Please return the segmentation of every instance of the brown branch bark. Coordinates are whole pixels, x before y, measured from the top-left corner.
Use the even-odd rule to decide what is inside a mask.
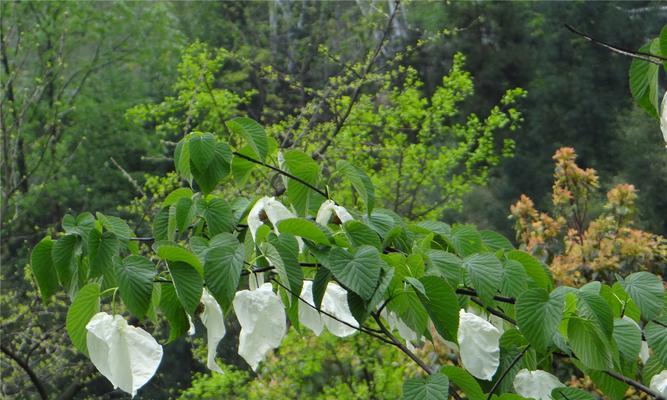
[[[16,354],[4,343],[0,344],[0,350],[11,359],[26,373],[37,390],[39,394],[41,399],[48,400],[49,397],[47,393],[46,389],[41,381],[33,369],[22,359]]]

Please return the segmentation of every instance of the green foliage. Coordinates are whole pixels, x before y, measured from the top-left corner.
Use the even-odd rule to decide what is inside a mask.
[[[199,171],[210,171],[217,163],[231,164],[236,153],[228,149],[229,159],[215,159],[215,148],[229,145],[211,134],[191,134],[182,139],[190,150],[190,169],[195,178],[188,190],[167,196],[166,207],[177,211],[168,213],[166,225],[179,227],[175,241],[160,241],[138,248],[127,223],[119,218],[100,214],[89,216],[86,230],[77,230],[70,217],[65,227],[69,232],[55,243],[51,254],[62,288],[76,296],[68,315],[68,331],[75,345],[85,351],[84,324],[99,308],[99,299],[116,288],[99,293],[99,281],[110,284],[109,275],[114,276],[120,290],[123,307],[140,319],[153,304],[153,279],[160,284],[159,308],[170,325],[169,342],[186,332],[188,326],[186,314],[193,318],[198,315],[203,288],[208,286],[226,311],[238,287],[245,284],[240,277],[267,271],[290,300],[285,304],[294,323],[300,318],[289,305],[300,292],[304,279],[312,275],[301,271],[301,263],[319,267],[312,296],[321,302],[323,289],[330,280],[347,289],[348,302],[362,332],[383,340],[414,356],[385,326],[376,308],[381,304],[398,317],[417,337],[402,339],[418,341],[422,335],[438,340],[428,328],[430,320],[444,339],[457,340],[459,295],[467,295],[512,322],[510,317],[495,308],[515,310],[519,331],[513,330],[513,337],[504,339],[505,349],[530,344],[533,348],[524,355],[526,367],[537,368],[535,360],[553,356],[554,351],[571,351],[582,371],[627,371],[619,362],[620,354],[630,355],[629,362],[634,365],[637,332],[629,332],[624,324],[614,324],[612,311],[616,306],[617,297],[600,295],[614,290],[596,281],[579,289],[563,287],[552,290],[553,283],[541,264],[529,254],[515,250],[499,235],[485,241],[473,225],[457,225],[452,228],[434,221],[417,225],[398,217],[385,220],[386,229],[373,229],[355,220],[323,227],[305,218],[290,218],[291,212],[275,200],[264,198],[254,202],[244,201],[237,220],[228,207],[226,212],[205,212],[199,204],[216,200],[225,204],[241,204],[238,199],[231,199],[215,190],[233,178],[216,176],[205,185],[197,178]],[[648,272],[639,272],[622,279],[617,291],[637,304],[643,319],[664,318],[664,288],[658,277]],[[405,399],[447,398],[450,379],[421,365],[430,375],[424,378],[410,378],[403,385]],[[79,242],[104,237],[117,239],[118,246],[109,246],[111,259],[125,257],[118,267],[96,274],[89,274],[90,258],[99,256],[101,246],[81,246]],[[663,347],[664,337],[647,329],[646,333],[655,352]],[[468,377],[452,372],[464,390],[478,391]],[[41,242],[36,249],[37,272],[50,262],[44,259]],[[245,158],[283,176],[288,172],[257,159]],[[398,249],[387,245],[397,229],[404,235]],[[512,353],[504,353],[503,368],[509,368]],[[435,273],[429,276],[425,257],[429,258]],[[519,284],[525,288],[517,298],[511,298]],[[179,203],[195,210],[178,212]],[[156,264],[136,252],[141,252],[161,262]],[[49,294],[53,289],[48,283],[41,290]],[[189,172],[180,168],[181,177],[187,180]],[[368,326],[371,317],[380,330]],[[195,191],[198,186],[209,195]],[[229,384],[223,380],[221,391]],[[223,225],[229,231],[219,233]],[[306,186],[314,192],[319,188]],[[315,181],[325,181],[319,175]],[[182,214],[188,215],[184,224]]]

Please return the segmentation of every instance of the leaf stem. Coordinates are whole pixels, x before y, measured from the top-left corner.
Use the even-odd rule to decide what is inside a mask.
[[[530,347],[530,343],[515,357],[507,369],[506,368],[498,379],[494,384],[489,393],[487,397],[487,400],[491,399],[494,392],[499,386],[503,380],[508,374],[524,355]]]

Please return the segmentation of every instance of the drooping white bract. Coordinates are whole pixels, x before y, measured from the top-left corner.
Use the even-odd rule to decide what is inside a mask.
[[[206,289],[203,289],[201,301],[204,306],[203,312],[199,315],[200,319],[207,330],[207,367],[211,370],[220,373],[224,373],[215,360],[217,352],[217,346],[226,333],[226,328],[224,324],[224,315],[219,305]],[[195,334],[195,326],[190,315],[187,315],[190,327],[187,333],[191,336]]]
[[[322,203],[317,213],[316,219],[316,223],[326,226],[331,218],[334,212],[342,224],[353,219],[351,215],[344,207],[336,205],[333,200],[327,200]]]
[[[265,283],[255,290],[244,290],[237,292],[233,301],[233,306],[241,327],[238,352],[255,371],[259,363],[269,351],[279,346],[286,333],[286,318],[284,309],[281,299],[272,290],[271,283]]]
[[[200,319],[207,330],[207,367],[211,370],[220,373],[224,373],[215,360],[217,352],[217,347],[219,343],[226,334],[226,330],[224,322],[224,315],[219,304],[205,288],[202,294],[201,301],[205,307],[200,315]]]
[[[667,397],[667,370],[663,370],[658,374],[654,375],[651,379],[650,384],[651,389],[658,392],[662,397]]]
[[[349,324],[349,326],[317,311],[314,307],[314,303],[312,291],[312,281],[304,281],[302,291],[300,296],[303,301],[299,300],[299,319],[302,324],[310,329],[318,336],[319,336],[325,326],[334,335],[338,337],[345,337],[355,333],[358,323],[349,310],[347,299],[347,291],[335,283],[329,282],[322,299],[321,310]]]
[[[501,318],[497,316],[492,314],[488,314],[483,310],[477,307],[469,305],[466,312],[471,313],[480,317],[486,320],[498,329],[501,335],[503,334],[504,330],[504,325],[505,321]]]
[[[413,351],[415,348],[413,343],[417,343],[420,338],[418,334],[407,325],[392,311],[387,312],[385,308],[381,314],[387,322],[391,331],[397,330],[399,334],[406,342],[406,346],[409,350]]]
[[[661,106],[660,125],[663,136],[664,141],[666,142],[666,147],[667,145],[667,90],[662,100]]]
[[[275,233],[278,234],[277,223],[282,220],[296,217],[295,215],[280,202],[273,197],[261,197],[255,204],[250,211],[247,218],[248,226],[250,230],[253,240],[255,240],[257,231],[263,223],[261,216],[262,211],[264,211],[269,221],[273,224]]]
[[[103,312],[99,312],[86,324],[87,334],[87,349],[92,362],[102,375],[106,377],[114,386],[130,394],[134,397],[139,389],[153,377],[162,359],[163,349],[150,334],[142,329],[128,325],[126,320],[120,315],[112,316]]]
[[[477,378],[485,380],[491,380],[499,365],[500,359],[500,354],[499,341],[501,334],[499,330],[486,320],[466,311],[461,309],[459,314],[460,318],[457,334],[457,339],[460,351],[461,361],[465,369]]]
[[[551,394],[552,390],[559,387],[566,387],[554,375],[542,370],[529,371],[526,369],[522,369],[516,374],[513,384],[516,393],[524,397],[539,400],[552,400]]]

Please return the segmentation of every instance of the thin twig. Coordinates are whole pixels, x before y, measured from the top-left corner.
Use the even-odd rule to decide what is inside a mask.
[[[232,153],[236,156],[256,164],[263,166],[272,170],[280,174],[296,181],[300,183],[319,194],[328,199],[329,197],[328,193],[321,190],[300,178],[290,173],[272,165],[266,163],[243,154],[235,151]]]
[[[530,347],[530,345],[527,345],[514,359],[511,363],[506,370],[504,370],[502,374],[492,387],[487,397],[487,400],[491,399],[493,394],[503,380],[523,356],[527,351]]]
[[[638,390],[650,395],[654,397],[659,400],[665,400],[665,398],[659,393],[647,387],[641,383],[618,373],[614,371],[606,370],[605,373],[611,377],[632,386]]]
[[[630,50],[619,47],[594,38],[577,30],[566,23],[565,27],[572,32],[599,46],[603,47],[613,52],[621,54],[629,57],[638,59],[660,65],[665,61],[667,61],[667,58],[654,54]]]
[[[457,288],[456,291],[457,294],[468,295],[466,296],[480,297],[474,289],[464,288]],[[496,295],[496,296],[492,297],[497,301],[510,304],[514,304],[516,303],[516,299],[512,297],[508,297]]]
[[[502,312],[495,309],[489,306],[485,306],[479,299],[475,297],[471,297],[471,300],[475,303],[482,307],[491,314],[496,316],[514,325],[517,325],[516,321]]]
[[[48,395],[46,390],[40,379],[37,376],[33,369],[26,363],[7,346],[3,342],[0,347],[3,353],[16,362],[26,373],[37,390],[39,394],[41,399],[48,400]]]
[[[380,318],[378,314],[371,312],[371,316],[374,318],[380,329],[391,341],[391,344],[398,348],[414,361],[417,365],[429,375],[433,374],[433,370],[422,360],[418,357],[404,345],[385,327]]]
[[[120,170],[124,177],[132,184],[135,189],[140,195],[145,197],[145,194],[141,187],[137,182],[113,157],[110,157],[111,162],[113,163],[116,168]]]

